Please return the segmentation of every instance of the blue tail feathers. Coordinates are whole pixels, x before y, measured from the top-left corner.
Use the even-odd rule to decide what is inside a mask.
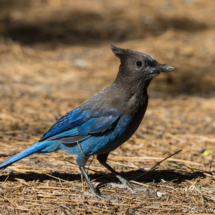
[[[46,140],[48,141],[38,142],[37,142],[28,148],[13,156],[6,160],[1,163],[0,164],[0,169],[8,166],[17,161],[34,153],[42,153],[51,152],[57,150],[60,143],[61,142],[57,140],[55,141],[50,141]]]

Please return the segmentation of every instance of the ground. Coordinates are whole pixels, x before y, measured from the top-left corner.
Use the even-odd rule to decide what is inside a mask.
[[[176,68],[174,72],[162,74],[151,83],[148,93],[150,97],[149,104],[146,114],[139,128],[132,138],[110,154],[107,162],[135,185],[148,187],[150,191],[131,193],[124,189],[114,188],[109,185],[110,182],[120,183],[92,157],[86,166],[91,180],[104,197],[111,197],[113,201],[103,201],[82,194],[83,190],[89,191],[87,184],[83,181],[73,156],[60,151],[48,154],[34,154],[0,171],[0,214],[7,214],[156,214],[167,213],[171,214],[192,213],[215,213],[215,165],[213,161],[215,154],[215,114],[214,110],[215,102],[214,94],[215,90],[214,68],[215,46],[214,1],[192,0],[170,1],[164,0],[144,1],[140,0],[128,1],[86,1],[82,0],[76,1],[55,0],[51,1],[12,1],[0,0],[0,97],[0,162],[35,143],[51,125],[61,116],[77,106],[92,95],[110,84],[114,79],[118,71],[119,61],[110,50],[109,43],[153,55],[159,62],[169,64]],[[182,150],[161,163],[160,161],[182,149]]]

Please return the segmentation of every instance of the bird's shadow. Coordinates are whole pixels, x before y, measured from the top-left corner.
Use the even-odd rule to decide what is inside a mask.
[[[129,180],[134,180],[138,182],[146,183],[155,182],[153,183],[158,183],[162,181],[163,180],[168,181],[172,181],[176,184],[179,184],[187,180],[191,180],[200,177],[204,178],[205,176],[202,172],[198,171],[192,172],[193,173],[185,172],[177,172],[173,170],[160,170],[152,171],[147,173],[146,171],[142,170],[131,170],[133,171],[121,172],[120,171],[120,175]],[[79,180],[81,183],[81,174],[63,173],[57,172],[53,172],[50,174],[32,172],[22,173],[18,173],[12,172],[8,175],[9,174],[1,175],[0,178],[0,182],[4,182],[5,180],[10,181],[14,181],[18,179],[22,179],[26,181],[26,182],[33,181],[38,181],[42,182],[46,180],[54,180],[58,181],[61,180],[68,181],[72,181]],[[90,179],[100,183],[112,182],[116,182],[118,181],[114,176],[110,174],[98,173],[93,173],[95,174],[90,174],[88,175]]]

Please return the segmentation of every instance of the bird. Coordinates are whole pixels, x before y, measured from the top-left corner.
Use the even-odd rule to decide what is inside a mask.
[[[166,64],[160,64],[150,55],[128,49],[118,47],[111,44],[110,46],[112,51],[120,60],[120,64],[118,73],[112,84],[97,93],[85,101],[78,107],[67,113],[55,122],[44,134],[41,139],[26,149],[0,163],[0,169],[5,168],[15,162],[34,153],[47,153],[61,150],[67,153],[77,155],[76,161],[80,170],[87,182],[93,196],[103,199],[105,198],[95,189],[90,181],[85,169],[85,165],[88,159],[91,155],[95,155],[100,164],[105,167],[118,178],[124,186],[131,191],[135,188],[107,163],[107,158],[110,152],[114,150],[129,139],[135,133],[143,118],[147,108],[148,102],[148,98],[147,89],[151,81],[162,72],[174,71],[174,67]]]

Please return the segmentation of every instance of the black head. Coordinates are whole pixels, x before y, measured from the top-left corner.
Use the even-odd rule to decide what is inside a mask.
[[[119,78],[128,79],[133,82],[136,83],[141,82],[145,82],[145,81],[149,82],[161,72],[173,71],[174,67],[165,64],[161,64],[156,61],[152,56],[139,52],[127,49],[120,48],[113,45],[111,45],[111,48],[115,55],[120,58],[121,62],[120,69],[118,75]]]

